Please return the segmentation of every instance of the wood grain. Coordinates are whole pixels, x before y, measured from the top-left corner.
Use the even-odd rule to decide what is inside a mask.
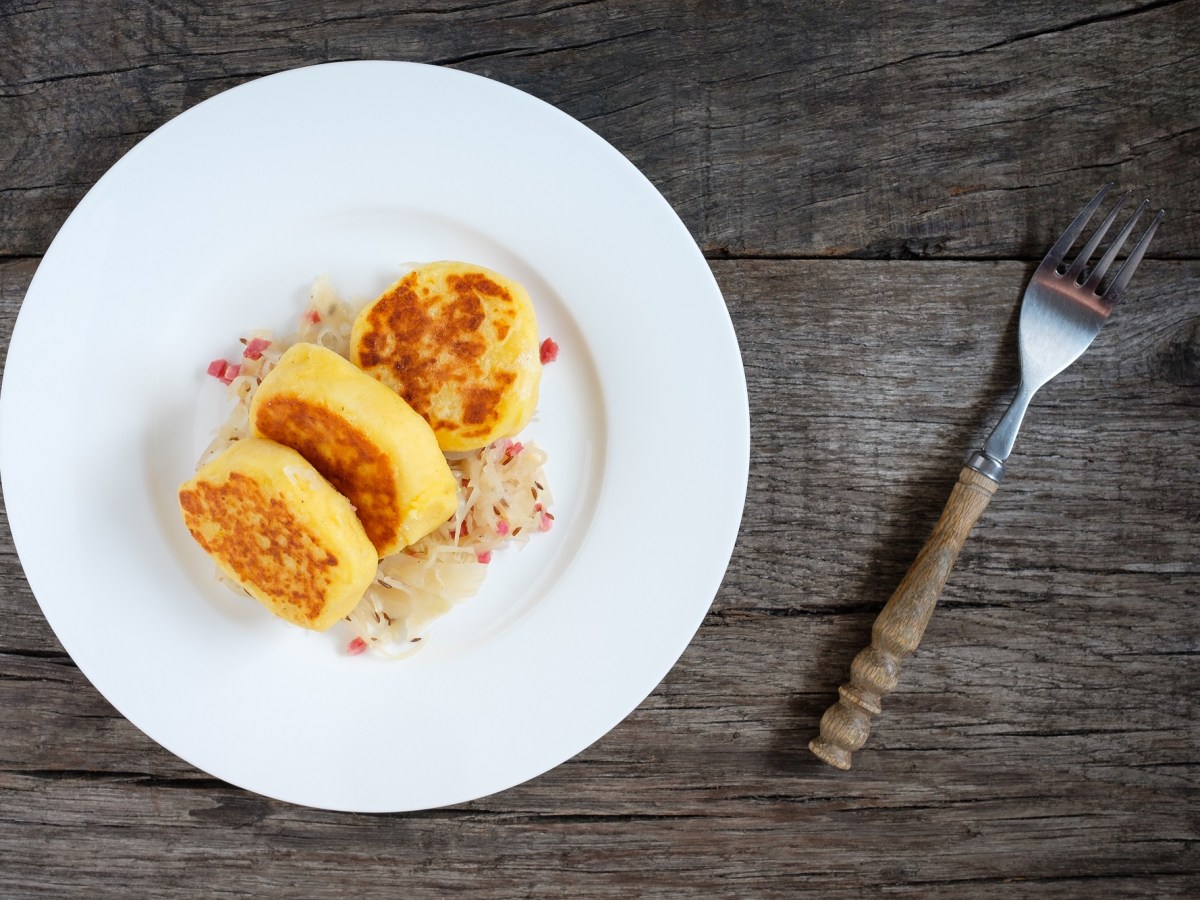
[[[1060,3],[1032,0],[983,6],[971,0],[813,4],[790,2],[532,2],[400,4],[362,1],[335,12],[316,2],[259,2],[214,9],[198,4],[10,2],[0,14],[0,122],[0,166],[6,181],[0,212],[0,255],[39,255],[85,190],[129,148],[163,122],[209,96],[255,77],[289,67],[343,59],[388,58],[439,63],[493,77],[539,96],[585,122],[631,158],[667,196],[707,253],[732,256],[803,256],[1033,258],[1105,179],[1133,187],[1168,208],[1171,218],[1151,251],[1158,257],[1192,258],[1200,245],[1200,174],[1188,161],[1200,155],[1194,98],[1200,94],[1200,1]]]
[[[398,58],[455,66],[529,90],[587,123],[634,161],[675,207],[712,262],[740,339],[751,402],[752,458],[746,513],[727,577],[692,645],[657,690],[620,726],[571,761],[507,792],[449,809],[378,817],[283,805],[213,779],[157,746],[112,708],[62,650],[25,582],[4,512],[0,537],[0,897],[446,896],[529,897],[1194,896],[1200,893],[1200,534],[1200,111],[1200,0],[981,3],[595,2],[251,2],[236,4],[14,0],[0,7],[0,345],[6,346],[37,263],[73,206],[123,153],[174,115],[227,88],[288,67],[337,59]],[[1033,265],[1075,211],[1107,178],[1148,193],[1169,215],[1124,304],[1085,356],[1037,395],[1000,488],[968,541],[925,635],[852,773],[834,772],[805,747],[880,609],[932,528],[966,454],[987,433],[1016,381],[1016,307]]]

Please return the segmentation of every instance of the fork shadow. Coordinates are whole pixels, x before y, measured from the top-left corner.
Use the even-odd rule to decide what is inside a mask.
[[[838,686],[848,681],[851,661],[870,641],[873,622],[931,532],[955,484],[967,451],[980,445],[1013,394],[1019,372],[1017,351],[1020,298],[1019,291],[989,369],[979,382],[977,398],[969,408],[983,410],[953,427],[950,441],[930,451],[912,471],[900,514],[880,534],[860,578],[846,584],[841,594],[836,627],[830,630],[808,657],[812,662],[789,701],[783,723],[776,729],[766,762],[769,768],[783,774],[811,774],[836,771],[808,751],[808,742],[818,734],[821,715],[838,700]],[[887,722],[887,704],[877,723]],[[1030,264],[1022,288],[1037,264]]]

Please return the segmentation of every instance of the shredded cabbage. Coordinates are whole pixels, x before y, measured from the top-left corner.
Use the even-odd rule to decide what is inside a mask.
[[[253,395],[261,381],[277,363],[286,350],[297,343],[318,343],[349,359],[351,333],[356,311],[338,297],[325,275],[316,279],[311,289],[309,302],[301,316],[298,331],[276,340],[268,329],[253,330],[240,340],[243,346],[255,338],[270,341],[258,359],[241,358],[239,374],[229,384],[226,395],[235,400],[235,404],[225,422],[218,428],[212,441],[200,457],[197,468],[214,458],[235,441],[249,437],[249,409]]]
[[[480,591],[492,553],[507,545],[524,545],[532,533],[548,530],[553,520],[551,495],[543,468],[548,455],[534,444],[503,439],[474,452],[446,457],[459,483],[456,515],[420,541],[380,560],[375,580],[346,619],[357,637],[376,653],[394,658],[407,657],[421,648],[425,630],[432,622]],[[287,349],[298,342],[318,343],[349,359],[351,330],[357,310],[341,300],[324,275],[315,280],[297,332],[278,340],[267,330],[254,330],[240,340],[243,345],[256,338],[270,342],[258,359],[242,358],[238,375],[230,383],[226,394],[236,402],[197,464],[197,469],[236,441],[249,436],[249,408],[257,387]],[[241,595],[246,593],[239,585],[219,575],[219,579]]]

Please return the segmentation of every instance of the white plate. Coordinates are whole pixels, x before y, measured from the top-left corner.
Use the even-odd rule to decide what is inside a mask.
[[[0,458],[12,531],[33,592],[64,647],[109,702],[153,739],[203,771],[264,795],[313,806],[356,811],[410,811],[471,800],[527,780],[570,758],[611,729],[654,689],[693,637],[723,577],[738,530],[748,474],[749,422],[744,376],[735,336],[716,282],[685,227],[649,182],[611,146],[570,117],[516,89],[457,71],[404,63],[360,62],[299,69],[254,81],[199,104],[142,141],[101,179],[66,222],[36,273],[15,326],[0,401]],[[182,527],[174,497],[222,414],[222,389],[203,369],[250,327],[289,329],[315,276],[325,271],[340,290],[365,299],[385,287],[408,261],[445,258],[475,261],[521,280],[534,298],[542,334],[558,339],[562,355],[545,373],[538,416],[525,433],[547,449],[558,522],[524,549],[496,554],[483,593],[433,626],[423,651],[403,663],[346,654],[343,626],[323,636],[290,626],[214,584],[211,565]]]

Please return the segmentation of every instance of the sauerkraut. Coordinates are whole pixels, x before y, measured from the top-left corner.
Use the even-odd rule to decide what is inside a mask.
[[[367,649],[397,659],[419,650],[427,626],[458,604],[478,593],[494,553],[509,545],[523,545],[534,533],[548,531],[553,524],[552,498],[543,468],[547,455],[533,443],[505,439],[472,452],[446,455],[459,483],[458,502],[454,516],[420,541],[380,560],[375,580],[346,620],[356,635],[347,648],[352,655]],[[249,407],[257,387],[287,349],[299,342],[317,343],[349,359],[351,331],[357,310],[340,298],[324,275],[315,280],[297,331],[279,340],[266,330],[253,330],[239,340],[247,349],[235,367],[227,368],[228,395],[235,404],[197,463],[198,468],[236,441],[250,436]],[[221,578],[233,591],[245,593],[235,582]]]

